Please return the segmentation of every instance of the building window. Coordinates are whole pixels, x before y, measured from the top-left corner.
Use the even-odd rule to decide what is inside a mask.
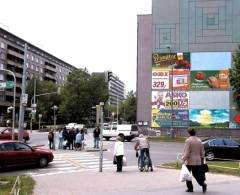
[[[60,74],[62,72],[61,68],[59,68]]]
[[[4,49],[5,49],[5,45],[2,41],[1,43],[1,48]]]
[[[26,56],[28,60],[29,57],[29,54],[27,52]]]
[[[34,69],[34,65],[32,63],[31,67],[32,71]]]
[[[39,71],[39,69],[37,65],[36,67],[36,71]]]
[[[31,56],[31,60],[34,61],[34,56]]]
[[[29,63],[27,61],[26,63],[26,67],[28,68],[29,67]]]
[[[4,78],[3,74],[0,74],[0,81],[3,81],[4,79]]]
[[[43,73],[43,69],[41,68],[40,67],[40,72]]]
[[[40,62],[41,66],[43,63],[43,61],[41,59]]]
[[[36,59],[35,59],[38,64],[39,61],[37,57],[36,56]]]

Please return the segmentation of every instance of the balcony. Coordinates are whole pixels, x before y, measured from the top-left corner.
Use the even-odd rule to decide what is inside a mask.
[[[20,68],[24,69],[23,68],[23,65],[20,63],[15,62],[11,60],[7,59],[7,64]]]
[[[50,79],[56,81],[56,80],[55,76],[52,75],[48,73],[45,73],[45,77]]]
[[[22,59],[24,59],[24,55],[21,54],[15,51],[9,49],[8,48],[7,53]]]
[[[45,69],[55,73],[57,72],[56,68],[54,68],[48,65],[45,65]]]

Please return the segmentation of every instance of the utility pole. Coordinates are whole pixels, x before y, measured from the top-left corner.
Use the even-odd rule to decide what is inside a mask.
[[[99,104],[100,110],[99,108],[100,112],[100,122],[101,126],[100,131],[100,143],[99,158],[99,172],[102,172],[103,164],[103,110],[104,102],[100,102],[100,106]]]
[[[19,135],[18,140],[21,141],[23,140],[24,121],[24,116],[25,108],[23,100],[24,100],[24,97],[26,97],[25,91],[26,87],[26,62],[27,58],[26,60],[27,48],[27,43],[25,43],[24,54],[23,72],[22,80],[21,95],[20,103],[19,120],[19,126],[18,131],[19,129]]]

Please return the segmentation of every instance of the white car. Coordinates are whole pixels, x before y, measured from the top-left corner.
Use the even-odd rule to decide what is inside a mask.
[[[78,123],[69,123],[66,125],[66,129],[71,129],[76,127],[74,126]]]

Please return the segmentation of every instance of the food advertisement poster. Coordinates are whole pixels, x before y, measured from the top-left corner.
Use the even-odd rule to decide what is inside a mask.
[[[229,71],[227,70],[218,70],[220,71],[214,70],[210,70],[204,71],[200,70],[198,71],[191,71],[191,89],[201,90],[208,89],[222,89],[224,90],[229,89],[230,86],[229,81]]]
[[[173,109],[188,109],[189,107],[189,92],[183,91],[174,91],[173,94],[173,100],[171,94],[173,93],[170,91],[152,91],[152,109],[171,109],[172,107],[172,102],[173,104]]]
[[[190,109],[189,112],[189,116],[190,126],[198,128],[228,128],[229,126],[229,120],[230,116],[229,114],[229,110],[225,109]]]
[[[171,110],[166,110],[152,109],[152,122],[151,126],[152,128],[163,127],[171,127],[172,123],[172,118],[171,120],[172,112]],[[188,127],[189,125],[189,114],[188,110],[173,110],[173,127]]]
[[[171,80],[170,83],[173,81],[173,85],[171,84],[169,88],[171,89],[172,87],[173,86],[174,90],[189,90],[190,86],[190,71],[186,69],[180,69],[178,70],[173,70],[173,79],[174,80],[169,79]],[[170,77],[171,79],[171,76]]]
[[[235,109],[231,109],[230,112],[230,121],[229,128],[240,129],[240,112],[236,111]]]
[[[190,59],[190,53],[153,53],[152,56],[152,66],[153,68],[170,69],[173,67],[175,69],[189,69],[191,68]]]
[[[169,89],[169,70],[153,69],[152,72],[152,88],[153,90],[164,89]]]

